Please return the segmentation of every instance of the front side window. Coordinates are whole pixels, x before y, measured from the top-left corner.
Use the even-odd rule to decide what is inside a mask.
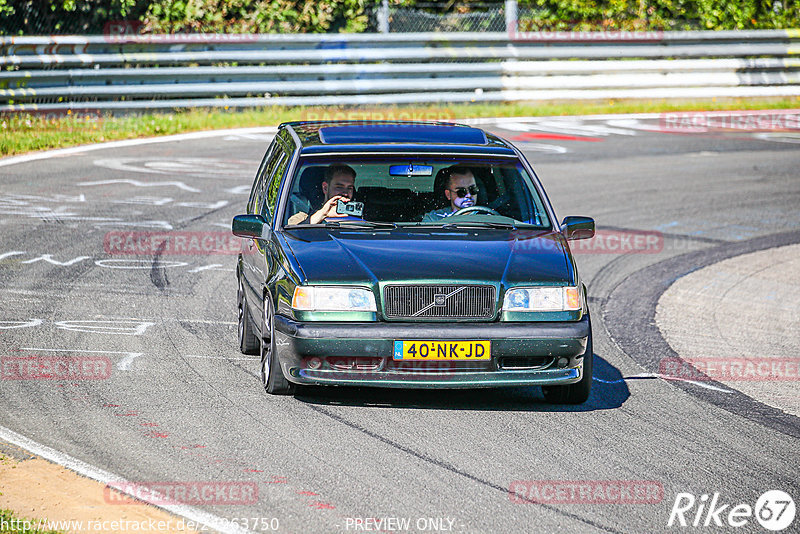
[[[275,213],[280,183],[289,161],[289,156],[280,146],[275,159],[267,166],[265,174],[265,181],[264,204],[262,208],[262,215],[269,219],[270,215]]]
[[[256,174],[247,205],[247,213],[257,213],[261,202],[263,188],[264,184],[265,172],[266,167],[273,161],[273,156],[278,146],[277,141],[274,140],[268,148]]]
[[[283,221],[286,225],[319,224],[329,222],[362,221],[414,226],[442,224],[461,221],[500,223],[548,228],[551,224],[541,199],[531,178],[518,160],[510,158],[474,158],[387,155],[371,157],[359,156],[302,157],[292,180],[290,196]]]

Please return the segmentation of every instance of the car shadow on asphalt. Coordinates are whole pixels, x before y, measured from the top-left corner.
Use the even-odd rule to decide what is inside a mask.
[[[584,412],[619,408],[630,395],[629,389],[618,369],[595,353],[592,391],[588,400],[580,405],[558,405],[545,402],[540,386],[473,389],[394,389],[385,388],[306,386],[298,389],[295,398],[302,402],[317,405],[332,405],[384,408],[437,409],[444,410],[517,411],[540,412]]]

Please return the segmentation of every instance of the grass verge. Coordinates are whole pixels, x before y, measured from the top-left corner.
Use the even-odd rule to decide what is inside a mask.
[[[39,525],[46,525],[48,521],[16,517],[10,510],[0,509],[0,534],[64,534],[64,531],[55,530],[39,529]]]
[[[615,100],[568,102],[465,104],[426,106],[344,107],[274,107],[242,111],[198,109],[178,112],[119,116],[101,115],[96,113],[78,114],[70,113],[62,117],[44,115],[40,113],[7,115],[0,117],[0,157],[47,149],[58,148],[116,140],[168,135],[192,131],[261,126],[275,126],[282,122],[293,120],[334,119],[362,119],[366,120],[399,119],[447,120],[488,117],[549,116],[589,114],[660,112],[672,111],[766,109],[800,108],[800,97],[776,97],[772,98],[725,98],[698,100]]]

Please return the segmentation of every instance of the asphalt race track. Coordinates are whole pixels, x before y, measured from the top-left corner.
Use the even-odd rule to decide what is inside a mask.
[[[580,407],[547,405],[538,388],[458,391],[304,389],[293,397],[266,396],[258,378],[258,358],[241,355],[236,347],[235,248],[224,245],[233,215],[243,212],[253,176],[271,137],[269,129],[74,150],[34,160],[0,161],[0,350],[5,364],[25,358],[72,356],[111,365],[94,380],[0,380],[0,425],[41,444],[132,482],[240,482],[256,488],[256,498],[245,504],[218,502],[194,506],[221,519],[268,518],[252,531],[311,532],[401,531],[502,532],[767,532],[752,515],[738,530],[727,523],[728,511],[742,503],[754,508],[764,491],[781,490],[800,500],[800,419],[780,409],[781,398],[798,402],[800,382],[781,382],[781,396],[771,397],[768,382],[755,397],[740,391],[735,383],[664,376],[664,359],[677,358],[655,321],[658,300],[676,279],[730,258],[800,242],[800,139],[794,134],[737,132],[663,133],[656,117],[492,121],[480,125],[514,141],[527,154],[559,214],[594,216],[601,237],[575,254],[589,290],[596,360],[592,398]],[[148,231],[199,240],[195,247],[122,250],[115,239]],[[717,493],[724,527],[704,526],[705,510],[694,528],[702,496]],[[698,501],[685,515],[689,527],[666,526],[679,493],[692,494]],[[781,325],[765,324],[750,333],[749,348],[772,342]],[[782,301],[777,287],[777,303],[787,324],[800,322],[800,303]],[[569,484],[593,488],[577,497],[563,496]],[[798,358],[798,340],[787,339],[785,358]],[[733,306],[720,320],[736,323],[741,317]],[[648,490],[640,494],[613,491],[634,486]],[[223,242],[209,252],[202,238]],[[783,532],[800,531],[800,517]],[[796,276],[782,281],[797,292]],[[550,481],[561,481],[561,495]],[[764,295],[749,294],[762,305]]]

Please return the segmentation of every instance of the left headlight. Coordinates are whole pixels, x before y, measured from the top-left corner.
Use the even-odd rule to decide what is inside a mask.
[[[503,311],[524,312],[572,311],[582,309],[581,293],[578,287],[543,286],[541,287],[515,288],[506,292],[503,304]]]
[[[297,286],[294,291],[292,302],[292,307],[299,311],[317,311],[321,312],[336,311],[355,311],[376,312],[377,310],[374,294],[369,289],[353,287]]]

